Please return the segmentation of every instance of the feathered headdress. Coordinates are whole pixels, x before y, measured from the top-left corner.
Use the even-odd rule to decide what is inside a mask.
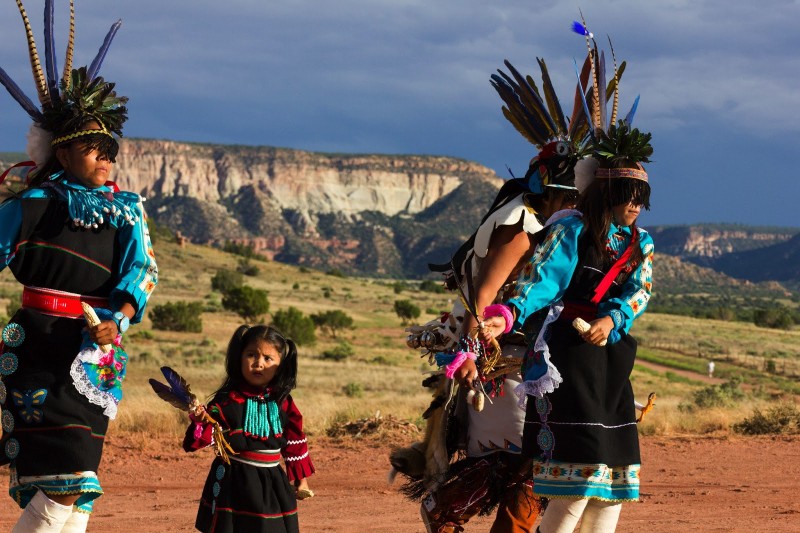
[[[584,92],[590,72],[591,60],[591,54],[586,59],[576,89],[572,116],[567,120],[553,87],[545,61],[537,57],[542,79],[542,93],[530,75],[523,77],[507,59],[504,63],[511,75],[500,70],[491,76],[491,83],[505,104],[502,108],[503,115],[526,139],[541,150],[531,161],[525,177],[529,189],[535,193],[541,193],[546,186],[569,189],[575,189],[574,169],[577,162],[589,154],[590,113],[585,105],[580,104],[588,99]],[[608,90],[614,92],[615,85]]]
[[[654,149],[650,144],[651,134],[641,132],[631,126],[639,101],[639,95],[625,117],[618,120],[619,100],[618,83],[625,66],[625,61],[618,68],[612,42],[608,39],[614,68],[612,79],[606,84],[606,68],[604,51],[600,50],[592,33],[588,29],[581,15],[581,22],[575,21],[572,26],[574,32],[584,36],[588,52],[587,62],[580,73],[575,63],[579,86],[580,103],[584,113],[590,119],[587,123],[590,137],[589,149],[593,157],[583,160],[576,168],[576,185],[583,191],[594,178],[625,178],[639,180],[640,183],[628,184],[639,192],[633,194],[649,206],[649,187],[647,174],[640,163],[649,161]],[[612,104],[610,114],[607,106],[611,98]]]
[[[91,149],[95,149],[106,155],[113,161],[118,151],[118,144],[113,134],[121,136],[122,126],[127,118],[126,97],[118,96],[114,90],[114,84],[107,82],[97,74],[115,34],[121,25],[121,20],[113,24],[93,61],[88,67],[72,68],[74,43],[74,0],[70,0],[70,27],[63,73],[59,79],[54,42],[54,0],[45,0],[44,19],[44,47],[45,64],[43,69],[28,17],[21,0],[16,0],[26,33],[29,57],[41,110],[28,98],[4,70],[0,67],[0,82],[34,121],[28,140],[27,152],[35,166],[41,167],[53,157],[55,147],[79,138]]]

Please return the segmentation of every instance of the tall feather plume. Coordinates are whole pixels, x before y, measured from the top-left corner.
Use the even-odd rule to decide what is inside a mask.
[[[616,70],[616,77],[611,79],[608,83],[606,94],[607,94],[607,99],[611,98],[614,93],[625,70],[627,64],[624,60]]]
[[[45,77],[41,67],[39,56],[28,17],[21,0],[16,0],[19,11],[22,17],[25,28],[28,45],[29,55],[32,71],[40,102],[43,107],[49,107],[51,103]]]
[[[574,60],[576,73],[578,80],[576,87],[573,105],[573,112],[569,126],[569,136],[573,139],[580,139],[575,134],[577,129],[588,119],[588,106],[585,105],[586,99],[585,93],[591,67],[591,57],[587,55],[580,73],[578,73],[577,62]]]
[[[538,89],[535,90],[507,59],[504,63],[516,81],[517,86],[515,88],[522,100],[526,105],[530,112],[535,112],[548,132],[547,138],[555,138],[557,135],[557,128],[538,93]]]
[[[43,120],[43,116],[36,106],[22,91],[19,87],[1,67],[0,70],[0,83],[6,88],[9,93],[21,106],[35,122],[39,122]]]
[[[46,0],[44,12],[44,30],[45,52],[45,68],[46,72],[48,89],[51,101],[56,103],[60,101],[58,86],[58,70],[56,62],[54,39],[53,17],[54,13],[54,0]]]
[[[600,49],[597,72],[597,82],[596,86],[597,104],[599,108],[599,123],[601,128],[605,130],[607,128],[608,124],[606,120],[607,116],[607,101],[605,57],[604,52]]]
[[[549,135],[547,129],[538,118],[529,112],[527,107],[520,97],[516,82],[510,78],[503,72],[498,70],[499,75],[492,75],[490,82],[497,91],[501,98],[507,104],[503,109],[504,115],[515,127],[524,136],[534,145],[543,145]]]
[[[537,58],[542,75],[542,82],[544,95],[547,103],[550,115],[556,122],[558,134],[563,137],[567,135],[567,127],[563,111],[552,84],[544,59]]]
[[[634,117],[639,103],[640,96],[638,94],[630,110],[624,119],[624,123],[630,127],[632,123]]]
[[[115,35],[123,21],[119,20],[111,26],[111,27],[105,38],[103,43],[98,51],[87,72],[88,79],[91,80],[95,77],[104,59],[110,45]]]
[[[616,124],[616,119],[618,111],[619,95],[619,78],[620,74],[618,71],[616,58],[612,42],[611,43],[610,35],[608,38],[612,57],[614,72],[613,82],[614,84],[614,91],[612,109],[610,121],[611,124]]]
[[[74,0],[70,0],[70,20],[69,33],[66,51],[64,70],[62,76],[62,82],[66,85],[69,80],[72,68],[74,45],[75,27],[74,4]]]
[[[588,53],[591,58],[591,66],[592,84],[595,88],[599,86],[598,71],[598,52],[596,42],[594,41],[593,34],[588,31],[582,11],[579,10],[582,25],[584,29],[584,34]],[[595,90],[591,99],[592,105],[592,114],[590,115],[592,124],[591,130],[596,133],[598,129],[602,129],[603,125],[600,119],[600,111],[598,91]]]
[[[582,78],[582,74],[578,72],[577,62],[573,59],[576,75],[578,79],[578,87],[576,90],[576,96],[580,96],[582,107],[587,123],[589,131],[594,133],[594,124],[591,118],[592,116],[588,104],[588,100],[592,99],[593,93],[590,88],[589,92],[585,92],[585,82]],[[590,63],[592,62],[591,52],[586,60]],[[579,118],[580,117],[576,117],[576,125]]]

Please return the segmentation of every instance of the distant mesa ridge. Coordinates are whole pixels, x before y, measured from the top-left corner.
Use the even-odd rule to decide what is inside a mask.
[[[425,276],[428,262],[444,262],[477,225],[503,181],[492,170],[477,163],[450,157],[413,155],[331,154],[281,148],[191,143],[143,139],[123,139],[114,178],[123,189],[135,191],[148,198],[147,209],[151,219],[197,243],[219,244],[229,240],[252,245],[258,252],[276,260],[325,269],[336,268],[352,274],[405,277]],[[670,276],[703,276],[703,270],[682,269],[679,265],[688,262],[752,282],[779,281],[800,288],[800,228],[761,228],[730,223],[648,227],[655,240],[657,253],[675,256],[679,261],[668,261]],[[20,154],[0,154],[2,169],[19,160]]]

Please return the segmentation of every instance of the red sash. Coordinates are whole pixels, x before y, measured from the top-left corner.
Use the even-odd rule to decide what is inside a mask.
[[[70,318],[80,318],[84,316],[81,302],[85,302],[94,307],[109,308],[109,302],[107,298],[86,296],[78,294],[43,288],[25,286],[22,295],[22,308],[33,309],[45,314]]]

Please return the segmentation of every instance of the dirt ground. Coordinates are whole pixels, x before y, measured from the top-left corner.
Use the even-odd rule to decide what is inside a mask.
[[[800,532],[800,504],[797,497],[800,475],[800,437],[643,437],[642,442],[642,502],[625,505],[617,532],[671,533],[681,531],[726,532]],[[196,506],[211,458],[210,450],[188,455],[180,449],[178,439],[152,439],[112,433],[108,438],[100,478],[106,493],[97,503],[89,532],[119,531],[149,533],[191,532]],[[301,530],[311,532],[366,532],[407,533],[425,532],[418,515],[418,506],[404,499],[387,481],[389,443],[373,440],[335,439],[313,438],[310,449],[318,472],[309,481],[317,496],[298,505]],[[20,513],[10,498],[0,503],[0,531],[9,531]],[[485,517],[470,522],[467,531],[487,532],[491,522]],[[0,491],[7,491],[8,469],[0,467]]]

